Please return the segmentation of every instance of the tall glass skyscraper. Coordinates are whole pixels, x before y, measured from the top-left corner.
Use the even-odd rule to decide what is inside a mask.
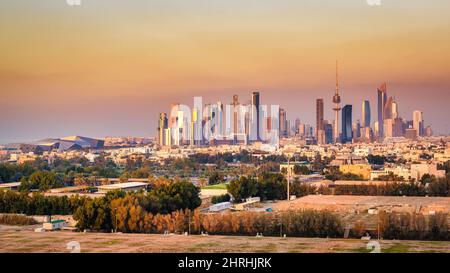
[[[384,115],[385,111],[385,107],[387,100],[387,90],[386,83],[385,83],[378,89],[377,93],[378,97],[378,127],[379,125],[378,132],[378,136],[382,138],[384,134],[383,130],[383,126],[385,117]]]
[[[320,139],[319,138],[320,131],[324,129],[323,127],[324,121],[324,100],[322,99],[317,99],[316,102],[316,140]]]
[[[233,95],[233,100],[232,104],[233,108],[233,126],[232,133],[234,137],[238,134],[238,130],[239,126],[238,121],[239,123],[238,114],[238,105],[239,107],[238,95]]]
[[[333,143],[333,125],[329,123],[325,123],[327,124],[324,124],[323,128],[325,135],[325,142],[326,144],[330,144]]]
[[[424,129],[423,122],[423,114],[421,111],[417,110],[416,109],[413,113],[413,128],[417,131],[417,135],[419,136],[423,136]]]
[[[282,108],[279,108],[279,131],[280,136],[286,137],[288,133],[287,123],[287,119],[286,110]]]
[[[352,142],[352,105],[345,105],[342,109],[342,139],[341,137],[342,143],[344,143]]]
[[[259,110],[260,106],[260,93],[258,92],[253,92],[252,97],[252,106],[253,106],[251,110],[252,117],[251,118],[251,128],[254,128],[256,124],[256,134],[253,136],[251,137],[256,137],[256,140],[260,140],[260,114]],[[252,134],[254,134],[253,130],[251,130]]]
[[[384,120],[389,119],[393,119],[393,108],[394,100],[392,96],[390,97],[389,97],[385,103],[384,112]]]
[[[158,143],[160,146],[164,146],[166,144],[165,141],[165,129],[169,128],[168,127],[168,121],[167,114],[165,113],[160,113],[158,125]]]
[[[363,128],[368,127],[370,127],[371,123],[371,114],[370,103],[368,100],[364,100],[362,106],[362,126]]]

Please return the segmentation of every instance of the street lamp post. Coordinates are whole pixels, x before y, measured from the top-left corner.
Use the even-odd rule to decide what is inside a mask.
[[[115,233],[117,233],[117,208],[114,208],[115,212],[115,218],[114,216],[115,220]]]
[[[377,236],[379,242],[380,239],[380,218],[379,214],[380,212],[378,209],[377,214]]]
[[[290,159],[291,159],[289,156],[288,160],[287,175],[288,173],[287,186],[287,201],[290,201]]]
[[[189,208],[188,215],[188,233],[190,236],[191,232],[191,211]]]

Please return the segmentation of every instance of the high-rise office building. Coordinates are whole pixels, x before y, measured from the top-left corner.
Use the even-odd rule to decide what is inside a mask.
[[[218,101],[216,105],[216,129],[217,127],[216,134],[218,136],[223,136],[224,134],[224,122],[223,111],[224,111],[223,107],[223,103],[220,101]]]
[[[380,136],[380,127],[381,127],[378,121],[375,121],[374,124],[374,135],[378,137]]]
[[[233,110],[233,128],[232,132],[233,136],[237,136],[235,135],[238,134],[239,122],[239,106],[238,95],[233,95],[233,100],[232,104]]]
[[[302,137],[306,136],[306,124],[300,124],[299,126],[298,133],[300,137]]]
[[[167,114],[165,113],[160,113],[158,125],[158,144],[161,146],[167,145],[165,143],[165,129],[169,128],[168,127],[168,121]]]
[[[253,92],[252,97],[252,107],[251,111],[252,115],[251,120],[251,128],[255,128],[256,126],[256,132],[252,132],[253,136],[251,137],[255,137],[257,141],[261,140],[260,135],[260,108],[260,93],[258,92]]]
[[[192,111],[191,123],[190,130],[190,145],[201,145],[203,140],[202,123],[201,114],[199,113],[199,109],[195,106]]]
[[[357,120],[357,122],[353,123],[353,129],[352,127],[353,133],[353,138],[355,139],[359,139],[361,136],[361,125],[360,120]]]
[[[215,119],[215,106],[210,103],[208,103],[204,105],[204,110],[206,114],[203,118],[204,124],[206,125],[202,126],[204,130],[204,135],[205,141],[209,141],[211,140],[215,130],[215,123],[214,125]]]
[[[175,146],[179,146],[184,144],[184,142],[187,138],[185,124],[186,121],[185,116],[183,111],[179,110],[177,112],[177,125],[176,130],[174,133],[174,139],[173,143]]]
[[[325,130],[321,129],[323,130],[320,130],[316,131],[317,137],[317,144],[320,145],[326,144],[326,139]]]
[[[283,137],[287,136],[287,131],[288,125],[287,121],[286,110],[282,108],[280,108],[279,111],[279,132],[280,137],[283,136]]]
[[[431,127],[432,126],[427,126],[425,129],[425,135],[426,137],[430,137],[433,136],[433,131]]]
[[[423,136],[424,127],[423,120],[423,114],[421,111],[417,110],[413,112],[413,127],[416,131],[418,135],[419,136]]]
[[[342,109],[342,138],[341,136],[342,143],[347,143],[352,142],[352,105],[345,105]]]
[[[383,83],[380,88],[379,87],[377,91],[378,99],[378,137],[383,137],[383,126],[385,117],[384,114],[385,107],[387,99],[387,90],[386,83]]]
[[[172,137],[171,128],[166,128],[168,129],[164,129],[165,140],[164,141],[165,146],[172,146]]]
[[[173,103],[171,106],[170,118],[169,119],[168,129],[171,129],[166,131],[170,135],[166,135],[166,145],[169,146],[176,145],[176,146],[180,145],[180,140],[182,136],[181,135],[183,131],[183,115],[181,110],[181,107],[179,103]]]
[[[384,120],[389,119],[393,119],[393,104],[394,102],[393,97],[389,97],[385,104],[384,111]]]
[[[404,129],[404,123],[402,118],[397,117],[392,120],[394,120],[393,129],[393,136],[396,137],[400,137],[404,136],[404,132],[403,127]]]
[[[169,127],[174,127],[177,122],[178,116],[178,111],[180,108],[180,104],[178,103],[172,103],[171,105],[171,109],[169,123]]]
[[[242,114],[244,118],[244,133],[247,140],[251,132],[251,126],[252,124],[251,119],[251,115],[250,111],[251,107],[251,104],[244,106],[244,109]]]
[[[333,125],[327,121],[323,123],[325,124],[324,125],[323,129],[325,137],[325,142],[326,144],[330,144],[333,143]]]
[[[317,99],[316,102],[316,139],[319,140],[319,134],[322,129],[323,131],[324,113],[324,100],[322,99]],[[318,143],[321,144],[323,143]]]
[[[291,137],[292,136],[291,132],[292,134],[291,129],[291,122],[292,121],[288,120],[286,122],[286,135],[287,137]]]
[[[364,100],[362,106],[362,127],[370,127],[371,123],[371,114],[370,103],[368,100]]]
[[[384,136],[385,137],[387,138],[394,137],[394,120],[390,118],[384,120],[383,128]]]
[[[266,140],[270,139],[270,136],[272,129],[275,129],[274,120],[272,117],[272,116],[267,115],[263,115],[266,129],[264,131],[264,139]]]
[[[362,139],[366,142],[372,142],[373,138],[373,132],[371,128],[369,127],[365,127],[361,129],[362,133],[361,134],[361,139]]]
[[[295,119],[294,130],[295,134],[298,135],[300,134],[300,128],[301,122],[299,118],[297,118]]]
[[[399,118],[399,113],[398,104],[395,99],[394,97],[392,104],[392,108],[391,110],[392,114],[391,115],[393,119]]]

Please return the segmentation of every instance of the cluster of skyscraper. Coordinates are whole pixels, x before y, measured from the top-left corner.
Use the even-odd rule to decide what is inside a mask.
[[[421,111],[413,111],[413,120],[406,120],[400,117],[398,105],[394,97],[387,95],[387,87],[385,82],[377,91],[378,99],[378,118],[374,123],[372,128],[371,123],[371,110],[369,100],[364,100],[362,104],[362,114],[361,121],[358,119],[354,124],[352,120],[353,105],[345,105],[342,109],[340,106],[340,101],[338,74],[336,65],[336,90],[333,98],[335,117],[334,123],[324,120],[324,103],[323,99],[317,99],[316,104],[316,143],[321,144],[363,142],[369,142],[386,138],[399,137],[405,137],[413,140],[419,136],[432,136],[431,126],[424,127],[423,115]],[[339,128],[339,111],[342,110],[342,127],[340,132]]]
[[[165,113],[160,113],[158,128],[158,143],[162,146],[199,145],[242,144],[246,144],[257,141],[268,143],[277,144],[280,136],[286,136],[289,126],[286,116],[286,111],[276,105],[269,108],[260,104],[260,92],[253,92],[251,100],[247,103],[242,104],[239,102],[238,95],[233,95],[231,104],[225,105],[220,101],[214,104],[202,104],[201,98],[194,98],[194,106],[192,110],[187,106],[179,104],[173,104],[171,108],[171,112],[169,116]]]
[[[279,137],[290,137],[292,133],[289,120],[287,120],[286,110],[281,108],[277,105],[273,105],[269,108],[260,104],[260,92],[253,92],[251,100],[243,104],[239,102],[238,95],[233,95],[232,102],[226,105],[219,101],[214,104],[203,105],[201,98],[197,97],[194,100],[194,106],[192,110],[187,106],[173,103],[169,117],[165,112],[160,114],[158,126],[158,143],[162,146],[239,144],[247,144],[255,141],[274,144],[278,144]],[[413,111],[413,120],[406,120],[400,117],[398,104],[393,96],[387,96],[387,87],[385,82],[377,91],[378,105],[378,117],[372,126],[370,101],[365,99],[362,103],[362,112],[361,120],[353,121],[353,106],[348,104],[341,108],[341,101],[337,61],[336,64],[336,86],[333,100],[334,121],[324,120],[324,102],[322,98],[316,100],[316,121],[315,134],[312,127],[306,124],[301,124],[299,118],[295,120],[294,134],[308,140],[307,143],[327,144],[338,143],[367,142],[395,137],[405,137],[413,140],[419,136],[432,136],[431,126],[424,127],[423,115],[421,111]]]

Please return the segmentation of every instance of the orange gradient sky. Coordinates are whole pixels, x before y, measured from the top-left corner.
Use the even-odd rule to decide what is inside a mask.
[[[371,7],[363,0],[326,1],[248,0],[167,0],[155,1],[83,0],[80,7],[69,7],[64,0],[2,0],[0,6],[0,141],[28,140],[76,134],[98,137],[109,135],[154,135],[159,111],[169,112],[170,103],[177,102],[191,105],[195,96],[204,96],[204,102],[221,100],[230,103],[232,94],[239,94],[242,102],[248,101],[252,91],[260,91],[262,104],[277,104],[287,109],[289,119],[299,118],[304,122],[314,124],[315,98],[324,97],[327,109],[326,118],[331,119],[331,99],[334,88],[334,61],[340,60],[343,104],[354,104],[354,120],[359,119],[362,99],[370,99],[372,109],[372,122],[376,116],[376,88],[384,81],[388,82],[388,94],[396,96],[402,118],[412,119],[412,110],[423,110],[426,124],[431,124],[437,133],[450,134],[449,110],[450,92],[450,1],[443,0],[423,1],[405,1],[383,0],[381,6]]]

